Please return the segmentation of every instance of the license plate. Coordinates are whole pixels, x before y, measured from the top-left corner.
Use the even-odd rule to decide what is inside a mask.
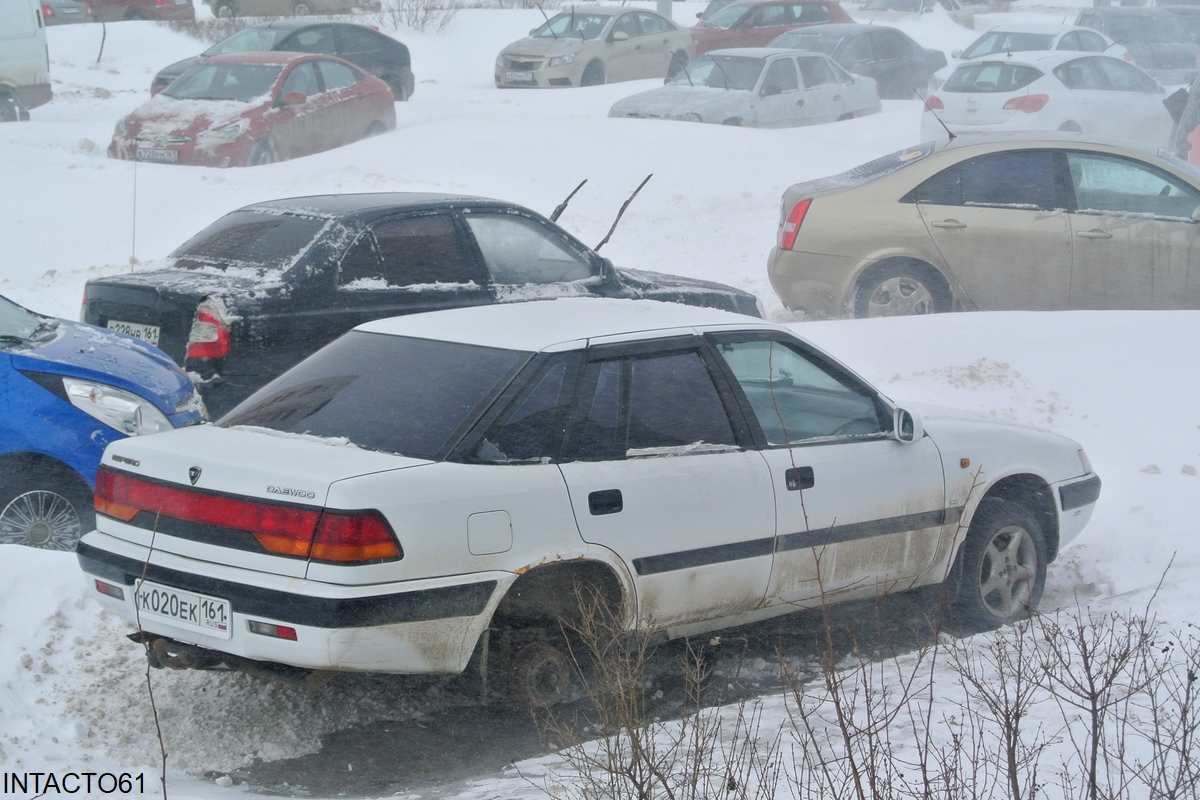
[[[168,149],[138,148],[136,152],[136,159],[140,161],[146,161],[170,163],[176,163],[179,159],[179,152],[176,150]]]
[[[158,346],[160,330],[159,326],[131,323],[111,319],[107,323],[107,329],[127,335],[155,346]]]
[[[231,608],[228,600],[197,594],[146,582],[140,582],[134,594],[139,616],[146,619],[158,619],[188,630],[224,639],[231,639]]]
[[[511,83],[533,83],[533,72],[520,72],[508,71],[506,74],[506,82]]]

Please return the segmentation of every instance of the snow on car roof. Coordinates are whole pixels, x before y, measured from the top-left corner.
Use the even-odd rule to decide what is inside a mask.
[[[531,352],[581,347],[589,339],[634,334],[664,335],[671,332],[684,333],[693,328],[722,326],[751,329],[784,329],[756,318],[718,310],[658,301],[591,298],[561,298],[557,299],[481,306],[409,315],[372,321],[359,326],[356,330],[393,335],[450,341]]]

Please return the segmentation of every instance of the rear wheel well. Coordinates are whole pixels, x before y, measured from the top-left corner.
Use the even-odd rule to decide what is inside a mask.
[[[599,611],[618,621],[625,619],[624,597],[619,580],[609,567],[601,563],[584,561],[554,564],[533,569],[520,576],[501,601],[493,617],[493,628],[546,627],[550,633],[557,633],[560,625],[570,628],[581,620],[588,603],[599,603]]]
[[[1045,481],[1036,476],[1028,474],[1020,474],[1005,477],[988,490],[986,497],[1003,499],[1019,505],[1029,510],[1033,514],[1040,526],[1044,537],[1048,559],[1052,560],[1057,556],[1060,536],[1058,522],[1057,508],[1053,492]]]
[[[850,309],[852,314],[859,315],[861,296],[877,282],[885,276],[900,273],[910,274],[923,280],[933,294],[937,311],[942,312],[953,310],[953,294],[947,280],[937,268],[919,259],[902,258],[888,258],[873,264],[861,273],[856,281]]]

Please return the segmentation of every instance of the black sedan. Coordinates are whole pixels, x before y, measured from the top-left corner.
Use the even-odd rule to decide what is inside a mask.
[[[882,99],[916,99],[915,90],[922,93],[932,74],[948,64],[943,52],[923,47],[901,31],[883,25],[839,24],[827,24],[793,30],[780,35],[770,43],[771,47],[791,48],[824,53],[848,71],[875,79]]]
[[[171,64],[158,72],[152,81],[151,93],[156,95],[200,59],[221,54],[257,51],[290,51],[334,55],[346,60],[387,82],[397,100],[408,100],[414,89],[415,80],[411,67],[410,53],[405,45],[371,28],[359,24],[297,19],[282,19],[250,26],[230,35],[199,55]]]
[[[762,316],[755,296],[717,283],[618,268],[544,217],[514,204],[484,198],[430,194],[391,193],[314,196],[271,201],[244,207],[217,220],[172,253],[165,265],[150,271],[91,280],[86,284],[82,320],[154,343],[200,379],[210,414],[220,415],[279,373],[352,327],[371,319],[440,309],[566,296],[590,296],[656,299]]]

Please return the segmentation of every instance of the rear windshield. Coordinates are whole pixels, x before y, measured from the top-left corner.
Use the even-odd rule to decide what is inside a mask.
[[[271,51],[290,31],[286,29],[263,27],[249,27],[235,33],[222,40],[206,51],[204,55],[210,56],[226,53],[260,51]]]
[[[1163,15],[1114,15],[1108,18],[1108,31],[1110,36],[1119,43],[1187,43],[1192,41],[1174,15],[1165,14]]]
[[[1047,34],[1027,32],[1011,32],[993,31],[982,37],[962,53],[961,58],[965,61],[1000,52],[1049,50],[1054,38],[1053,34]]]
[[[218,422],[221,427],[254,426],[287,433],[341,439],[359,447],[424,459],[438,458],[468,430],[531,355],[524,352],[439,341],[352,331],[314,354],[251,396]]]
[[[821,53],[832,56],[844,37],[839,35],[812,33],[801,30],[784,33],[771,42],[768,46],[774,47],[789,48]]]
[[[209,268],[226,269],[247,267],[273,270],[288,268],[305,251],[328,223],[327,219],[299,215],[250,211],[235,211],[218,220],[186,242],[171,254],[175,266],[186,269]]]
[[[1022,65],[985,63],[958,67],[942,87],[943,92],[999,93],[1013,92],[1023,88],[1043,76],[1042,72],[1032,67]]]

